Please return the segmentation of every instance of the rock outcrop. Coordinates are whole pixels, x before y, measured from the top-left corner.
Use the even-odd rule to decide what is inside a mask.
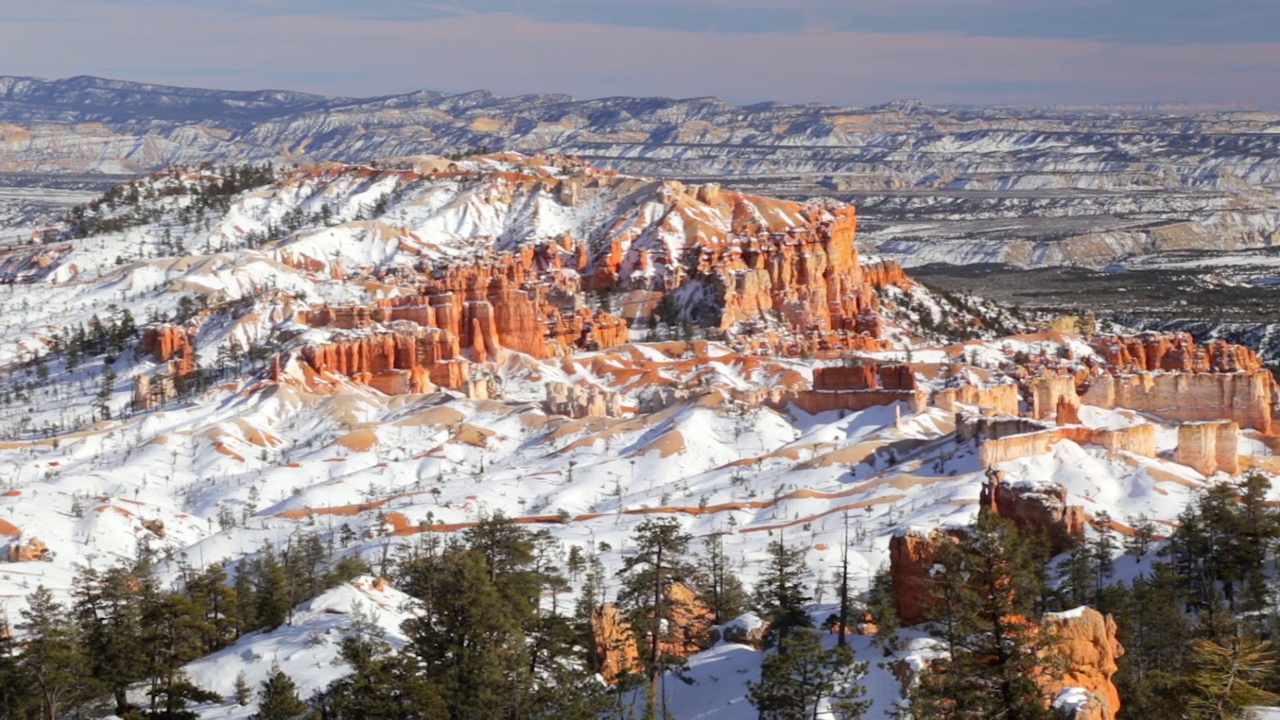
[[[7,561],[11,563],[39,561],[45,559],[50,551],[46,544],[36,536],[25,542],[16,539],[10,543],[7,550]]]
[[[1234,475],[1240,472],[1238,449],[1239,426],[1233,421],[1216,421],[1180,425],[1178,432],[1178,444],[1175,454],[1175,462],[1189,466],[1207,477],[1219,471]]]
[[[622,417],[623,411],[621,395],[587,383],[572,384],[561,382],[549,382],[545,384],[546,393],[545,410],[550,415],[564,415],[572,418],[599,417]]]
[[[936,530],[927,534],[911,530],[893,536],[889,543],[890,572],[896,613],[902,626],[916,625],[929,619],[928,608],[935,595],[929,579],[940,558],[938,548],[940,543],[953,541],[952,535]]]
[[[1069,404],[1079,406],[1080,400],[1077,391],[1075,376],[1070,375],[1055,375],[1033,377],[1028,384],[1029,395],[1031,400],[1031,416],[1037,419],[1048,419],[1055,413],[1063,401]]]
[[[920,388],[910,367],[905,365],[819,367],[814,370],[813,389],[799,392],[794,399],[796,405],[807,412],[814,414],[832,410],[860,411],[875,406],[905,402],[910,412],[921,412],[928,406],[929,395]]]
[[[1063,613],[1052,613],[1045,616],[1045,631],[1054,638],[1056,650],[1063,664],[1061,673],[1052,673],[1042,678],[1041,683],[1049,697],[1057,697],[1065,688],[1079,688],[1087,692],[1091,702],[1086,702],[1082,709],[1092,714],[1074,715],[1073,720],[1114,720],[1122,705],[1119,693],[1112,680],[1118,669],[1117,660],[1126,652],[1118,640],[1116,623],[1110,615],[1105,616],[1091,608],[1084,607]]]
[[[631,627],[622,616],[620,610],[611,603],[606,603],[595,610],[590,617],[590,626],[592,634],[592,643],[588,650],[590,663],[595,671],[608,683],[612,684],[623,674],[638,672],[641,666],[635,635]]]
[[[170,372],[179,375],[187,375],[195,370],[195,356],[191,336],[186,329],[170,324],[146,326],[142,334],[142,353],[151,356],[157,363],[170,363]]]
[[[1189,333],[1166,333],[1148,332],[1133,336],[1102,336],[1092,340],[1093,347],[1106,362],[1121,372],[1163,371],[1177,373],[1230,373],[1255,371],[1264,367],[1261,358],[1252,350],[1220,340],[1214,340],[1202,347],[1197,345]]]
[[[989,472],[980,494],[979,504],[1012,521],[1024,535],[1046,533],[1053,553],[1058,554],[1078,544],[1083,535],[1087,517],[1082,507],[1066,504],[1066,490],[1058,486],[1033,486],[1015,485],[1003,480],[1001,472]]]
[[[1018,416],[1020,409],[1020,398],[1018,386],[1014,384],[1004,384],[985,387],[967,383],[956,387],[945,388],[934,393],[933,402],[934,406],[949,412],[958,412],[961,404],[976,408],[981,412],[991,412],[997,415]]]
[[[1126,408],[1149,413],[1170,421],[1191,422],[1225,419],[1270,435],[1273,425],[1273,412],[1276,396],[1276,382],[1270,371],[1264,369],[1230,373],[1147,373],[1116,376],[1105,374],[1092,378],[1082,398],[1082,403],[1107,408]]]
[[[622,674],[640,672],[638,640],[632,627],[613,604],[607,603],[592,613],[590,623],[593,640],[590,650],[592,667],[608,682],[612,683]],[[665,635],[659,640],[660,652],[686,658],[708,647],[712,643],[713,614],[698,598],[692,589],[682,583],[674,583],[668,590],[668,598],[674,605],[674,622],[668,624]]]

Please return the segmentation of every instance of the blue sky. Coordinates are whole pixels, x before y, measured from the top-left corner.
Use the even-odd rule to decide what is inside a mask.
[[[206,0],[0,0],[0,73],[58,77],[85,74],[176,84],[243,89],[274,87],[358,97],[425,89],[488,89],[499,93],[564,92],[580,97],[617,95],[718,96],[737,102],[777,101],[869,104],[905,97],[940,103],[1089,103],[1234,102],[1280,108],[1280,0],[543,0],[479,0],[454,4],[412,0]]]

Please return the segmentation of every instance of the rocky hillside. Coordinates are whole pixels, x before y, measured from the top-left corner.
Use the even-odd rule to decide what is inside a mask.
[[[603,593],[613,598],[634,530],[647,518],[672,518],[696,536],[721,534],[735,573],[751,586],[765,573],[770,540],[782,536],[804,548],[810,584],[828,586],[811,611],[830,614],[832,576],[848,529],[854,591],[862,595],[883,565],[893,573],[899,617],[911,623],[930,530],[968,525],[980,505],[1072,547],[1103,510],[1122,533],[1148,522],[1171,523],[1202,489],[1253,468],[1274,469],[1276,385],[1255,352],[1223,342],[1198,343],[1185,334],[1122,336],[1040,331],[967,295],[935,295],[894,263],[858,252],[855,208],[829,200],[800,202],[603,170],[573,158],[506,153],[456,160],[430,156],[372,166],[329,163],[285,171],[245,166],[165,169],[76,206],[28,243],[0,251],[0,477],[1,595],[15,618],[39,584],[66,599],[78,568],[158,550],[157,576],[178,583],[222,560],[233,574],[267,552],[313,536],[338,555],[380,563],[499,513],[547,533],[556,558],[587,552],[603,563]],[[191,678],[228,699],[199,706],[204,717],[246,716],[254,709],[229,700],[237,668],[256,682],[275,659],[315,690],[339,674],[312,651],[354,598],[386,607],[384,629],[394,641],[401,597],[367,578],[296,610],[296,625],[252,633],[186,669]],[[746,644],[728,642],[692,658],[697,686],[673,691],[679,717],[737,717],[760,656]],[[1115,696],[1109,670],[1094,669],[1052,692],[1094,706]],[[1093,616],[1077,632],[1083,647],[1116,655],[1114,627]],[[901,689],[878,667],[872,718],[888,710]],[[582,586],[573,585],[546,603],[569,607]],[[900,656],[910,666],[922,647],[908,642]],[[598,671],[630,661],[603,653]]]

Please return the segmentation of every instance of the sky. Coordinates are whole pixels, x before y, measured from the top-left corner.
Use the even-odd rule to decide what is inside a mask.
[[[485,89],[504,95],[556,92],[583,98],[617,96],[719,97],[738,103],[770,101],[865,105],[905,98],[940,104],[1066,104],[1187,102],[1236,103],[1280,109],[1280,0],[479,0],[454,4],[398,0],[0,0],[0,74],[54,78],[84,75],[222,89],[288,89],[360,98],[426,89],[450,91]]]

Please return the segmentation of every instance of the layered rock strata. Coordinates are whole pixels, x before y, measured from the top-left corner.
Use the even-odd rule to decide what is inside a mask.
[[[1110,409],[1124,408],[1145,412],[1171,421],[1186,422],[1226,419],[1268,434],[1272,433],[1276,382],[1268,370],[1253,370],[1234,373],[1196,373],[1160,374],[1147,372],[1122,376],[1102,375],[1092,378],[1082,398],[1082,403]]]
[[[1207,477],[1219,471],[1234,475],[1240,472],[1238,448],[1239,426],[1234,422],[1226,421],[1183,424],[1178,430],[1178,444],[1175,454],[1175,462],[1189,466]]]
[[[863,365],[819,368],[814,370],[813,389],[799,392],[794,399],[795,405],[812,414],[833,410],[859,411],[875,406],[904,402],[910,412],[920,412],[929,406],[929,394],[920,388],[910,367],[905,365],[890,365],[878,366]]]

